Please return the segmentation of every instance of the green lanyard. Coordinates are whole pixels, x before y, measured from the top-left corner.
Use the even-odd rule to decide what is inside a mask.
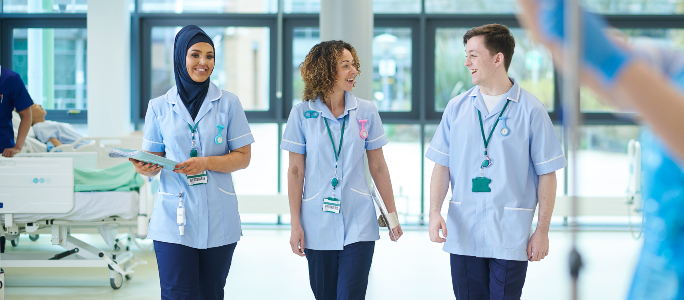
[[[197,157],[197,153],[198,154],[196,147],[195,149],[195,133],[199,122],[195,124],[194,128],[193,129],[192,125],[188,124],[190,130],[192,134],[192,147],[190,153],[190,157]]]
[[[339,146],[339,150],[337,151],[336,152],[335,147],[332,135],[330,129],[329,125],[326,118],[323,118],[325,122],[332,146],[336,161],[335,164],[335,176],[331,181],[331,183],[333,187],[334,190],[338,183],[337,174],[337,169],[338,165],[337,164],[339,156],[341,153],[342,146],[344,134],[344,130],[346,121],[346,115],[343,120],[343,123],[341,129],[341,134]]]
[[[510,102],[511,101],[507,99],[507,101],[504,107],[498,117],[494,125],[491,130],[488,138],[485,138],[485,136],[481,114],[479,110],[477,110],[481,129],[482,137],[484,144],[484,153],[485,159],[482,163],[483,168],[487,167],[491,165],[491,160],[487,155],[487,149],[489,142],[496,127],[498,123],[499,119],[502,115]]]

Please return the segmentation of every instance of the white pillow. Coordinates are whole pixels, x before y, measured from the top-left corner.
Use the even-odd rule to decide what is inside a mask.
[[[21,121],[21,117],[20,116],[16,111],[12,111],[12,123],[15,136],[15,142],[18,132],[19,126]],[[28,133],[27,137],[34,138],[36,138],[36,136],[32,126],[31,126]]]

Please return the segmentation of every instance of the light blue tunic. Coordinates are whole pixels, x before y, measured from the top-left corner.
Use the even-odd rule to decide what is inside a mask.
[[[361,241],[374,241],[379,239],[379,231],[374,204],[367,184],[363,152],[380,148],[388,143],[377,108],[372,102],[357,98],[349,92],[345,92],[345,110],[339,118],[335,118],[327,107],[320,100],[303,102],[295,106],[291,111],[281,144],[281,149],[305,155],[305,179],[300,219],[304,231],[306,248],[316,250],[343,250],[344,246]],[[330,182],[334,175],[335,157],[328,132],[323,118],[328,120],[335,146],[339,148],[340,132],[344,118],[347,118],[344,133],[343,145],[338,163],[338,175],[339,183],[334,196],[341,200],[341,212],[337,214],[323,211],[323,199],[332,196],[333,189]],[[369,136],[364,140],[360,135],[362,126],[360,120],[367,120],[364,126]],[[315,118],[305,118],[304,113],[308,111],[318,112],[319,116]]]
[[[449,167],[452,192],[447,219],[447,236],[443,250],[455,254],[500,259],[524,261],[528,259],[526,251],[530,235],[532,221],[537,203],[538,176],[566,167],[566,161],[559,141],[545,107],[539,100],[511,79],[514,84],[501,101],[488,113],[478,86],[450,100],[443,114],[441,122],[426,153],[426,157],[438,164]],[[503,115],[507,117],[505,124],[509,131],[507,137],[500,134],[504,121],[499,121],[488,145],[488,155],[493,161],[491,166],[484,169],[484,177],[491,179],[491,192],[472,192],[472,179],[480,176],[480,166],[484,158],[484,146],[477,111],[481,111],[486,137],[509,98],[511,101]]]
[[[241,234],[241,225],[238,209],[237,200],[230,173],[207,171],[208,184],[188,186],[186,175],[162,169],[160,183],[149,228],[148,238],[153,240],[179,244],[200,249],[222,246],[239,241]],[[238,97],[231,93],[221,90],[212,83],[196,118],[199,123],[195,135],[195,146],[200,157],[223,155],[254,142],[246,117]],[[165,152],[167,158],[181,163],[190,158],[191,144],[191,132],[187,124],[195,124],[177,92],[176,85],[163,96],[150,100],[145,120],[143,150],[153,152]],[[180,192],[182,192],[187,222],[184,236],[180,235],[176,215]],[[218,124],[224,126],[220,133],[223,140],[223,144],[216,144],[215,138],[219,132]]]

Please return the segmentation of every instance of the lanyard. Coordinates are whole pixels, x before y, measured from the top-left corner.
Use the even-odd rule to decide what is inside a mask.
[[[193,129],[192,125],[188,124],[190,130],[192,134],[192,146],[190,154],[191,157],[197,157],[197,150],[195,147],[195,133],[199,122],[195,124],[194,128]]]
[[[334,155],[335,153],[336,165],[337,165],[338,158],[341,153],[343,139],[343,135],[346,121],[346,115],[343,120],[343,123],[341,129],[341,134],[339,146],[339,150],[335,152],[335,147],[332,135],[328,124],[327,119],[324,118],[324,119],[333,149]]]
[[[341,129],[341,134],[339,146],[339,150],[335,152],[335,147],[334,143],[327,119],[323,118],[325,122],[335,156],[336,161],[335,163],[335,167],[334,176],[331,181],[331,186],[332,184],[333,188],[332,198],[335,199],[335,189],[339,182],[338,178],[337,177],[337,172],[338,164],[337,164],[339,156],[341,153],[342,146],[344,134],[344,130],[346,121],[346,115],[343,120],[343,123]]]
[[[482,137],[484,144],[484,154],[486,159],[483,162],[482,167],[487,167],[491,164],[491,160],[487,155],[487,149],[489,142],[496,127],[499,121],[499,119],[505,111],[510,101],[508,98],[507,101],[504,107],[500,113],[498,117],[487,138],[485,138],[485,136],[481,114],[479,110],[477,110],[481,129]]]

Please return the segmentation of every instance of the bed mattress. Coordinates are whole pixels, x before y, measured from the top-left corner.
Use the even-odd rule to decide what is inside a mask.
[[[31,222],[41,220],[48,220],[53,219],[73,221],[91,221],[116,216],[126,219],[133,219],[138,216],[139,204],[139,192],[130,191],[126,192],[78,192],[74,193],[75,206],[69,213],[55,214],[13,214],[14,222]]]

